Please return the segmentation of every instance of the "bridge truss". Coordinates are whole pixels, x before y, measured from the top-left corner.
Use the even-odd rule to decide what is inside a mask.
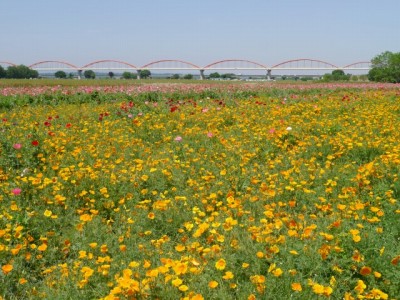
[[[128,62],[117,60],[99,60],[88,63],[82,66],[78,66],[68,62],[60,60],[52,60],[40,61],[28,66],[40,73],[47,73],[61,70],[67,72],[80,74],[86,70],[92,70],[96,72],[111,72],[120,73],[125,71],[132,72],[139,72],[145,69],[154,72],[187,73],[200,73],[201,78],[205,78],[205,73],[209,74],[216,71],[238,74],[246,73],[263,74],[270,77],[273,71],[274,74],[286,74],[297,73],[306,75],[312,73],[325,73],[335,70],[342,70],[346,73],[367,73],[371,67],[370,61],[360,61],[343,66],[339,66],[325,61],[314,59],[302,58],[283,61],[276,64],[268,65],[253,61],[242,59],[225,59],[210,63],[204,66],[197,65],[190,62],[177,59],[164,59],[150,62],[143,65],[133,64]],[[4,68],[11,66],[15,66],[16,64],[4,61],[0,61],[0,65]]]

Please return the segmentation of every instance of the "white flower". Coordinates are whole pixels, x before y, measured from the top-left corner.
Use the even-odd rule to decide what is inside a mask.
[[[290,126],[286,128],[287,131],[291,131],[292,130],[292,126],[291,128]]]
[[[30,171],[29,168],[25,168],[22,172],[20,176],[23,177],[28,174],[29,174]]]

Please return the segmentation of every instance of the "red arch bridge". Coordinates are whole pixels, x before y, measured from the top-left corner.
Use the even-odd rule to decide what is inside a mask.
[[[276,64],[268,65],[253,61],[242,59],[226,59],[210,63],[204,66],[200,66],[190,62],[176,59],[166,59],[154,61],[143,65],[138,65],[123,61],[117,60],[99,60],[80,66],[64,61],[53,60],[41,61],[29,65],[29,67],[41,73],[55,71],[62,71],[78,73],[79,78],[84,70],[92,70],[95,72],[137,72],[139,80],[141,70],[145,70],[163,72],[184,72],[188,73],[199,72],[201,80],[205,78],[205,72],[209,73],[218,71],[231,73],[254,72],[263,74],[269,79],[272,73],[284,73],[288,74],[293,73],[308,73],[312,72],[316,73],[327,72],[335,70],[342,70],[346,73],[351,72],[360,72],[367,73],[371,67],[371,61],[361,61],[342,66],[335,65],[325,61],[315,59],[303,58],[284,61]],[[17,65],[10,62],[0,61],[0,65],[5,67]]]

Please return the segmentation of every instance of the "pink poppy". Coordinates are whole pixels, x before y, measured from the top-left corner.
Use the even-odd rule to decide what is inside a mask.
[[[17,150],[21,149],[22,145],[23,144],[17,143],[13,145],[13,148]]]
[[[22,190],[19,188],[14,188],[12,191],[13,194],[16,195],[16,196],[21,194]]]

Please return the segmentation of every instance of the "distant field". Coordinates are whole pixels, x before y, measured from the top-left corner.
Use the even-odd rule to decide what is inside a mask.
[[[242,83],[238,82],[143,80],[35,80],[17,81],[1,80],[0,89],[0,299],[331,299],[396,299],[400,294],[400,130],[400,85],[366,84]]]
[[[27,86],[53,86],[57,85],[68,86],[85,86],[98,85],[102,86],[115,85],[132,85],[155,84],[226,84],[241,84],[245,81],[233,80],[186,80],[182,79],[178,80],[168,79],[143,79],[139,80],[131,79],[133,80],[115,79],[80,79],[82,80],[74,79],[0,79],[0,87]],[[305,84],[301,81],[285,80],[270,82],[264,82],[264,84],[278,83],[281,84]],[[260,84],[258,81],[247,81],[245,83]],[[318,81],[308,81],[307,84],[318,84]],[[348,84],[360,84],[356,82],[353,83],[351,82]]]

